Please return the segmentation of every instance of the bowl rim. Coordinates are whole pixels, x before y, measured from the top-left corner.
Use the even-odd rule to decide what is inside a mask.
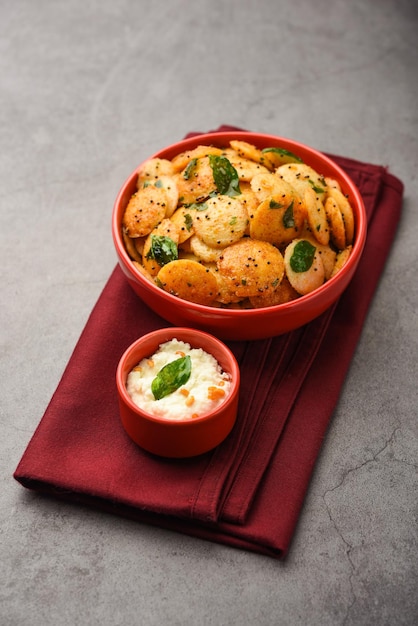
[[[207,332],[188,327],[174,326],[169,326],[146,333],[137,339],[126,348],[119,360],[116,371],[116,384],[119,397],[131,411],[139,417],[152,423],[177,428],[185,428],[195,424],[200,424],[215,419],[234,403],[240,387],[240,371],[238,363],[234,355],[227,345],[219,339]],[[229,394],[216,408],[193,419],[180,419],[172,420],[150,414],[133,402],[126,389],[126,377],[123,373],[126,361],[133,355],[144,342],[155,339],[155,346],[153,350],[157,350],[160,344],[170,340],[171,337],[190,344],[192,348],[201,348],[199,340],[203,339],[212,346],[216,346],[219,352],[223,354],[230,370],[220,366],[231,376],[231,385]],[[217,360],[215,355],[206,348],[202,348]],[[145,354],[139,358],[144,358]]]
[[[217,317],[222,318],[239,317],[250,317],[257,313],[261,314],[267,312],[270,316],[276,311],[292,311],[304,308],[324,292],[328,292],[334,283],[350,272],[357,263],[366,243],[367,231],[367,217],[363,198],[357,186],[347,173],[330,157],[318,150],[295,140],[276,135],[246,131],[220,131],[195,135],[169,145],[159,150],[141,162],[131,173],[121,186],[114,203],[112,214],[112,237],[119,258],[128,273],[148,291],[175,305],[181,302],[186,304],[189,309],[203,316],[213,316],[215,312]],[[223,140],[228,141],[233,138],[251,142],[251,138],[256,139],[256,143],[273,142],[285,142],[287,148],[296,153],[305,153],[320,160],[338,174],[338,179],[342,184],[343,191],[347,194],[347,187],[358,208],[358,216],[356,210],[355,235],[352,252],[345,264],[338,273],[311,292],[289,302],[263,307],[244,309],[237,309],[209,306],[182,299],[159,288],[142,274],[134,265],[125,248],[121,234],[121,223],[120,206],[128,188],[132,185],[140,167],[151,158],[167,158],[163,155],[180,153],[198,145],[209,145]]]

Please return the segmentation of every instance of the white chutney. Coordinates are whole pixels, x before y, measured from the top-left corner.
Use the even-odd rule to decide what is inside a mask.
[[[132,370],[128,375],[126,387],[129,395],[135,404],[144,411],[155,416],[172,420],[192,419],[203,415],[211,411],[225,401],[230,391],[231,385],[229,374],[223,371],[220,365],[214,357],[200,348],[191,348],[189,343],[173,339],[160,345],[158,350],[151,356],[143,359]],[[151,389],[152,382],[163,367],[173,361],[189,354],[191,361],[191,372],[188,381],[177,389],[160,399],[156,400]]]

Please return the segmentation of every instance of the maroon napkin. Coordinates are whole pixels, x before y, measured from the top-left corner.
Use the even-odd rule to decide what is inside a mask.
[[[134,444],[125,433],[119,419],[115,379],[117,363],[127,346],[141,335],[168,324],[145,306],[128,285],[119,268],[115,268],[91,314],[50,403],[13,476],[24,486],[57,497],[95,506],[113,513],[210,540],[276,557],[283,557],[288,550],[316,460],[343,383],[371,301],[390,249],[401,213],[403,184],[383,167],[334,156],[334,160],[350,175],[361,191],[366,205],[369,227],[365,251],[353,280],[337,304],[305,327],[282,336],[258,341],[228,343],[239,361],[242,378],[239,415],[232,433],[216,450],[188,460],[163,459],[147,453]]]

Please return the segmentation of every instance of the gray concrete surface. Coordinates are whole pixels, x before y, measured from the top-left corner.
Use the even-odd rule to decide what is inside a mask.
[[[417,499],[418,180],[418,90],[417,3],[413,0],[244,0],[220,1],[0,0],[0,40],[1,354],[0,622],[2,626],[145,625],[267,625],[314,626],[397,625],[418,624]],[[121,182],[144,157],[192,130],[208,130],[224,123],[287,136],[327,151],[387,166],[406,183],[403,220],[318,462],[288,559],[282,562],[146,526],[73,505],[40,499],[17,484],[11,476],[45,409],[90,312],[116,262],[109,226],[112,204]]]

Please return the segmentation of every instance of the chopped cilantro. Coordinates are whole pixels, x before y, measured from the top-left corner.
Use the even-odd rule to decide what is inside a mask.
[[[153,259],[161,266],[178,259],[178,249],[176,244],[170,237],[164,236],[151,235],[151,246],[146,256],[147,259]]]

